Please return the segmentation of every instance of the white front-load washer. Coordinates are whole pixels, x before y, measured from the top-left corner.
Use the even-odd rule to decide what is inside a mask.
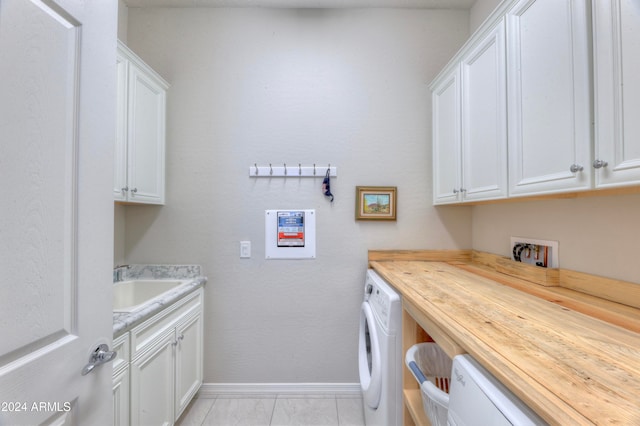
[[[402,397],[402,351],[401,326],[402,308],[399,294],[373,270],[368,270],[366,276],[364,301],[361,305],[359,343],[359,374],[362,391],[365,420],[367,426],[377,425],[388,426],[401,425],[403,412]]]

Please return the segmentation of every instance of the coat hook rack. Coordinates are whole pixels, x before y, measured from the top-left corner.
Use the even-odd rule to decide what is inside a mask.
[[[320,177],[324,178],[327,170],[328,170],[331,177],[337,177],[337,168],[328,163],[326,169],[322,166],[315,163],[311,166],[306,166],[301,163],[298,163],[297,174],[295,171],[295,166],[292,167],[283,162],[281,166],[275,166],[271,163],[266,166],[262,166],[255,163],[249,167],[249,176],[262,178],[269,177]]]

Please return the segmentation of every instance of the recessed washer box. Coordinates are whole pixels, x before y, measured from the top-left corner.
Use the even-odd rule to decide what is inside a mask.
[[[265,259],[315,259],[316,255],[316,221],[315,210],[311,209],[297,209],[293,210],[282,209],[278,210],[265,210]]]
[[[511,236],[511,259],[520,262],[532,264],[539,266],[553,268],[559,268],[559,262],[558,241],[545,240],[523,237],[515,237]]]

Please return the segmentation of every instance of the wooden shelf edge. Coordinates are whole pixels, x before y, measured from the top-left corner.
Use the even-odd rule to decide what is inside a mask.
[[[405,389],[403,392],[404,398],[404,402],[407,409],[410,414],[415,425],[420,426],[432,426],[424,410],[422,402],[422,397],[420,389]],[[411,424],[406,418],[404,424]]]

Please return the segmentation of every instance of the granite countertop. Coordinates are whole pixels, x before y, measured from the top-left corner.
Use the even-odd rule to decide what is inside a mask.
[[[113,335],[115,338],[136,326],[186,295],[195,291],[206,284],[207,278],[201,274],[201,267],[198,265],[143,265],[137,264],[131,266],[127,269],[123,270],[122,277],[122,281],[127,281],[137,279],[156,279],[160,280],[173,279],[185,280],[185,283],[166,293],[159,299],[154,299],[149,302],[130,312],[113,312]]]

